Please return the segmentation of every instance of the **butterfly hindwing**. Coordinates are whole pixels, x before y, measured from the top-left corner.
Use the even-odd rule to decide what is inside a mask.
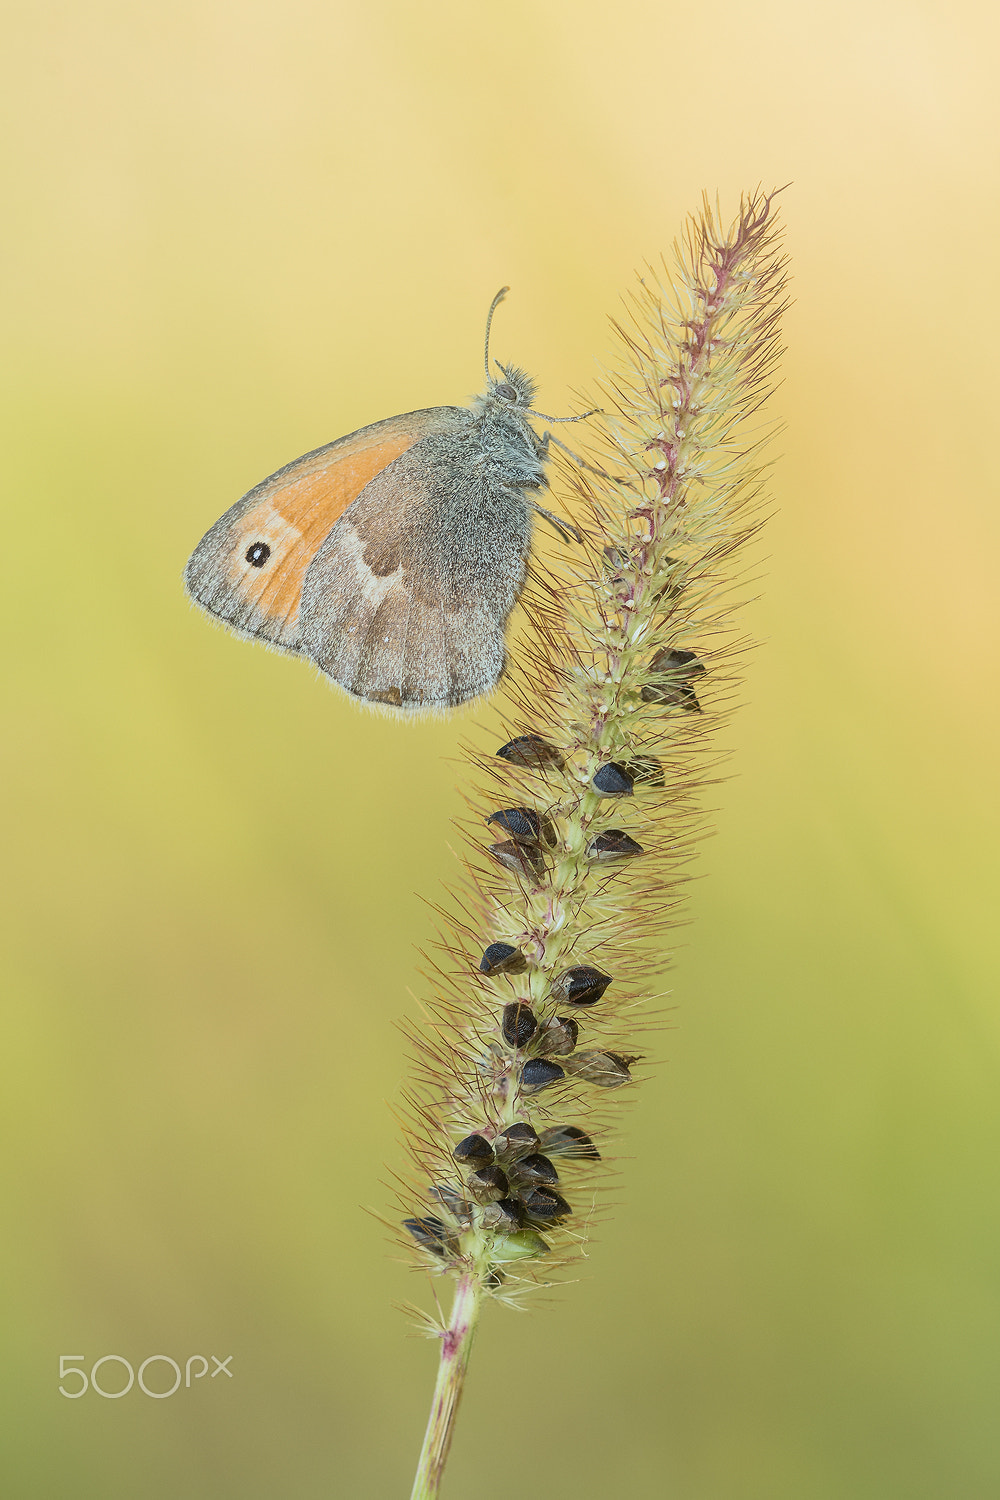
[[[282,650],[301,651],[300,606],[304,579],[311,562],[342,515],[377,475],[429,434],[449,433],[468,421],[467,413],[458,408],[440,406],[379,421],[299,458],[258,484],[220,518],[195,549],[185,571],[185,585],[195,602],[235,630],[263,640]]]
[[[375,476],[330,531],[309,567],[302,590],[302,648],[333,681],[357,697],[409,711],[453,706],[494,687],[504,667],[504,625],[523,584],[532,528],[522,490],[491,482],[487,467],[470,463],[470,429],[422,439]]]

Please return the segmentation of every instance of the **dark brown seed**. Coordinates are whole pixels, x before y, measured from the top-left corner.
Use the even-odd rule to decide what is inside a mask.
[[[571,1017],[551,1017],[542,1022],[534,1041],[533,1051],[535,1055],[560,1057],[568,1055],[576,1048],[579,1035],[579,1026]]]
[[[565,1155],[570,1157],[600,1160],[600,1155],[589,1136],[580,1127],[570,1126],[547,1129],[543,1132],[540,1142],[548,1153]]]
[[[700,712],[700,704],[690,682],[691,678],[704,673],[706,669],[694,652],[675,648],[667,648],[657,653],[650,662],[647,669],[652,679],[641,689],[641,696],[644,702],[667,705],[678,705],[689,711]]]
[[[443,1222],[434,1216],[426,1216],[421,1218],[410,1218],[403,1221],[403,1225],[420,1247],[442,1257],[447,1253],[447,1243],[448,1232]]]
[[[495,1148],[498,1154],[519,1153],[536,1149],[539,1144],[539,1136],[532,1126],[526,1123],[516,1123],[506,1128],[496,1139]]]
[[[532,1153],[519,1161],[512,1174],[513,1180],[519,1184],[555,1184],[559,1181],[556,1169],[549,1158],[539,1153]]]
[[[639,757],[621,763],[631,776],[636,786],[662,787],[664,783],[664,776],[662,764],[659,760],[652,757]]]
[[[570,1205],[561,1195],[550,1188],[538,1187],[526,1194],[524,1201],[526,1213],[531,1218],[547,1222],[553,1222],[564,1218],[573,1212]]]
[[[453,1150],[453,1157],[460,1165],[474,1167],[481,1166],[493,1161],[494,1157],[493,1148],[481,1134],[470,1134],[459,1143]]]
[[[537,845],[523,845],[511,840],[489,846],[487,852],[497,862],[521,877],[533,881],[543,873],[545,866],[544,857]]]
[[[507,1233],[512,1233],[519,1229],[524,1219],[524,1206],[517,1198],[503,1198],[484,1207],[481,1217],[483,1225],[488,1228],[495,1228]]]
[[[549,766],[561,769],[565,762],[559,751],[541,737],[536,735],[526,735],[518,737],[501,747],[496,753],[500,757],[515,765],[527,766],[538,769]]]
[[[498,1200],[505,1197],[509,1191],[509,1183],[506,1175],[496,1164],[485,1166],[470,1174],[466,1181],[470,1192],[477,1202],[486,1203]]]
[[[555,834],[553,826],[550,821],[531,809],[522,807],[501,810],[491,815],[486,821],[488,825],[496,824],[499,828],[508,833],[519,843],[528,844],[543,842],[551,846],[555,841]]]
[[[521,973],[527,968],[527,961],[519,949],[508,943],[497,942],[490,945],[484,952],[479,964],[479,971],[488,976],[492,976],[499,973]]]
[[[624,763],[610,762],[598,768],[592,779],[592,787],[604,796],[617,797],[633,795],[634,779]]]
[[[630,563],[630,556],[627,549],[608,545],[603,548],[603,567],[608,582],[615,583],[621,582],[623,573]]]
[[[620,829],[608,829],[591,840],[586,853],[594,860],[607,862],[631,858],[644,853],[643,847]]]
[[[638,1059],[610,1052],[594,1051],[584,1051],[574,1055],[567,1065],[575,1077],[604,1088],[616,1088],[631,1081],[630,1074],[630,1064]]]
[[[429,1194],[438,1201],[445,1210],[456,1220],[463,1223],[468,1222],[469,1212],[469,1204],[461,1194],[446,1184],[436,1184],[429,1189]]]
[[[661,673],[668,673],[681,678],[703,675],[707,670],[694,651],[676,648],[665,648],[654,656],[649,664],[649,671]]]
[[[522,1002],[514,1002],[504,1006],[502,1018],[502,1032],[504,1039],[510,1047],[517,1049],[526,1046],[537,1030],[537,1021],[531,1009]]]
[[[547,1040],[547,1050],[550,1055],[563,1056],[572,1053],[577,1044],[579,1036],[579,1024],[574,1018],[561,1016],[546,1022]]]
[[[656,683],[650,683],[643,686],[639,695],[645,703],[667,706],[679,706],[689,712],[702,713],[701,705],[693,688],[688,684],[675,685]]]
[[[577,1006],[589,1006],[600,1000],[611,983],[612,978],[589,966],[576,966],[562,972],[554,981],[552,987],[552,996]]]
[[[562,1067],[543,1058],[531,1058],[524,1064],[521,1077],[522,1091],[526,1093],[537,1092],[561,1080],[566,1075]]]
[[[617,1065],[625,1069],[630,1069],[633,1064],[642,1060],[641,1055],[634,1055],[620,1054],[616,1052],[607,1052],[605,1055],[611,1059]]]

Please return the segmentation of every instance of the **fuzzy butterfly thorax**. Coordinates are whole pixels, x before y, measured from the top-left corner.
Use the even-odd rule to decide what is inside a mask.
[[[189,560],[184,581],[193,600],[232,629],[281,650],[307,656],[333,682],[366,703],[409,713],[450,708],[493,689],[504,671],[504,628],[524,584],[533,528],[527,492],[544,487],[547,442],[536,435],[528,419],[536,385],[516,367],[501,367],[504,380],[492,381],[469,408],[439,407],[386,419],[303,456],[254,487],[210,529]]]

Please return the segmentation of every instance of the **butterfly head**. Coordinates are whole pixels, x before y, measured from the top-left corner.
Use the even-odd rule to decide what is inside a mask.
[[[490,379],[487,389],[480,399],[483,409],[489,408],[498,413],[513,412],[529,414],[537,388],[536,384],[526,372],[514,366],[498,365],[503,379]]]

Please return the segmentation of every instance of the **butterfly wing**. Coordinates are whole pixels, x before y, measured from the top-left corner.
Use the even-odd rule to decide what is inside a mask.
[[[329,677],[356,697],[410,712],[454,706],[493,688],[504,667],[504,625],[523,585],[531,534],[529,511],[520,484],[497,479],[467,418],[464,430],[425,438],[392,462],[369,483],[332,529],[309,566],[303,587],[301,618],[303,649]]]
[[[379,421],[299,458],[258,484],[221,517],[196,547],[185,569],[185,587],[195,603],[236,631],[263,640],[277,648],[293,652],[301,651],[300,608],[303,582],[310,563],[340,517],[369,483],[397,458],[430,434],[450,433],[469,421],[463,409],[439,406]]]

